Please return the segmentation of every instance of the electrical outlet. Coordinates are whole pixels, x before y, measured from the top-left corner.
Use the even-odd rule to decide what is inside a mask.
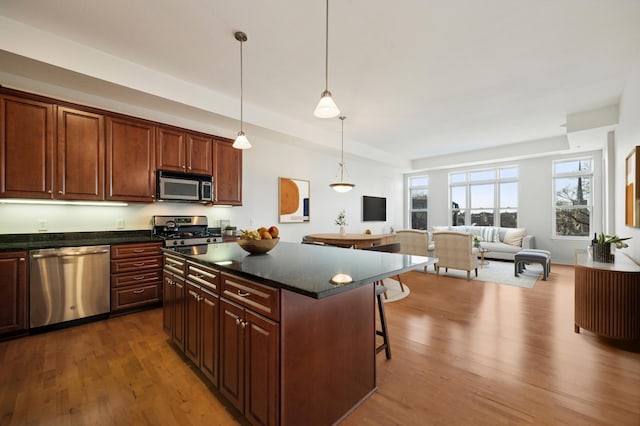
[[[250,224],[250,227],[253,227],[253,219],[251,219],[249,220]]]
[[[118,219],[116,222],[116,228],[119,229],[123,229],[125,228],[125,224],[124,219]]]
[[[45,219],[41,219],[37,221],[37,230],[40,231],[47,231],[48,227],[48,221]]]

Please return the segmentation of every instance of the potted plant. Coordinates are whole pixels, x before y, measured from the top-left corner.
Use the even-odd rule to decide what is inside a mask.
[[[340,211],[335,221],[335,224],[340,226],[340,234],[341,236],[345,235],[345,226],[347,226],[346,219],[346,215],[345,210],[341,210],[343,211]]]
[[[229,226],[231,225],[224,227],[224,234],[228,236],[235,236],[237,227],[233,226]]]
[[[597,234],[592,241],[593,260],[596,261],[606,263],[614,263],[614,257],[611,251],[611,245],[613,244],[617,248],[624,248],[629,246],[624,242],[632,237],[621,238],[616,235],[609,235],[601,233],[598,237]]]
[[[480,240],[478,236],[474,235],[473,240],[473,246],[476,248],[480,248]]]

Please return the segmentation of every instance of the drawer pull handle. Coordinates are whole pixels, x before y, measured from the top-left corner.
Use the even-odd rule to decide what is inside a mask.
[[[239,325],[241,322],[239,318],[236,318],[235,323],[236,321],[236,325]]]
[[[146,264],[143,262],[136,262],[138,263],[134,263],[133,266],[140,267],[140,266],[144,266]]]
[[[240,324],[243,329],[246,327],[247,323],[248,322],[242,321]]]
[[[135,277],[132,279],[137,280],[141,280],[145,278],[144,274],[143,276]]]
[[[146,251],[143,249],[134,249],[133,252],[136,253],[142,253]]]
[[[133,290],[134,295],[135,294],[139,294],[144,293],[145,289],[140,289],[138,290]]]
[[[246,297],[250,295],[250,293],[245,293],[240,290],[238,290],[237,293],[240,297]]]

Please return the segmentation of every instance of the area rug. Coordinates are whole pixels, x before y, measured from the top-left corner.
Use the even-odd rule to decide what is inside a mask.
[[[383,298],[385,303],[388,303],[397,301],[407,297],[410,293],[409,287],[403,282],[404,292],[401,289],[398,281],[392,278],[388,278],[383,280],[385,288],[387,286],[387,298]]]
[[[536,282],[542,273],[542,266],[537,264],[527,265],[525,270],[517,277],[514,276],[514,262],[494,260],[489,260],[488,263],[478,268],[478,277],[475,277],[475,271],[471,271],[471,277],[470,282],[477,281],[489,282],[526,288],[533,288]],[[466,279],[466,271],[451,269],[445,272],[444,268],[440,268],[440,276],[446,277],[447,276]],[[433,266],[428,267],[428,273],[435,274]]]

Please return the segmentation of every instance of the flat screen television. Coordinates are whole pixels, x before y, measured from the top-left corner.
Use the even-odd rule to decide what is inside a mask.
[[[382,197],[365,196],[366,195],[362,197],[362,222],[379,221],[386,221],[386,198]]]

